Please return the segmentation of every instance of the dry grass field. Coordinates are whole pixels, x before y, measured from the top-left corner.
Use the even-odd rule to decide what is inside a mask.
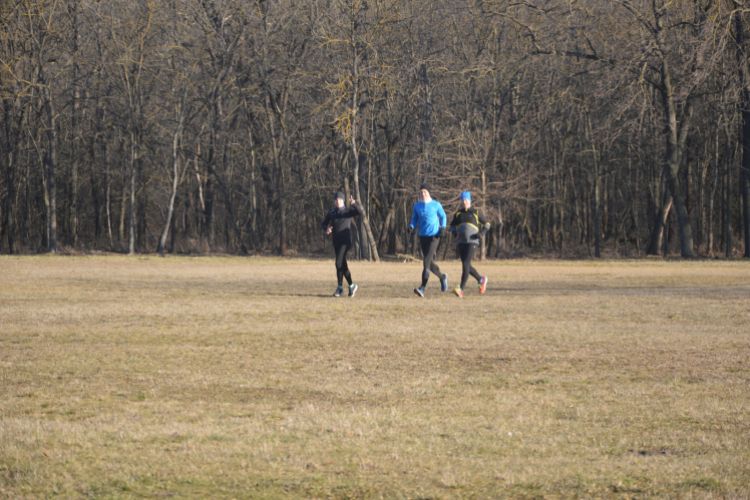
[[[424,300],[411,293],[421,274],[420,263],[350,263],[359,290],[355,298],[336,298],[333,260],[209,257],[1,257],[0,262],[0,499],[97,498],[546,499],[745,499],[750,498],[750,263],[735,261],[502,261],[476,264],[491,280],[483,297],[470,285],[464,299],[442,292],[433,277]],[[439,263],[454,286],[461,272],[458,260]]]

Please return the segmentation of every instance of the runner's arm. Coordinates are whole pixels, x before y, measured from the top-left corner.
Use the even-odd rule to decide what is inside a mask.
[[[363,215],[363,211],[359,204],[360,203],[353,202],[350,207],[348,213],[347,212],[348,217],[360,216]]]
[[[447,225],[447,216],[441,204],[438,204],[438,208],[437,213],[439,220],[439,225],[442,231]]]
[[[478,218],[479,222],[483,225],[480,231],[479,236],[482,237],[488,232],[489,232],[491,226],[488,220],[485,216],[481,210],[479,210],[478,213]]]
[[[410,230],[414,230],[417,225],[418,225],[419,221],[418,213],[417,208],[417,204],[415,203],[413,210],[412,218],[409,227]]]
[[[458,217],[460,212],[456,212],[450,224],[450,231],[454,233],[455,233],[459,224],[459,220]]]

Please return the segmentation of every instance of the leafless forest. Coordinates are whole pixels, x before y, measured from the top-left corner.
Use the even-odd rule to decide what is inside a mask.
[[[319,225],[336,189],[352,194],[366,210],[357,228],[357,252],[363,259],[416,251],[405,234],[419,185],[426,180],[448,213],[457,208],[460,191],[468,188],[494,225],[483,241],[482,253],[488,257],[527,252],[575,256],[671,254],[684,256],[750,256],[750,74],[748,70],[750,0],[63,0],[3,0],[0,4],[0,150],[0,253],[17,253],[101,250],[134,253],[144,252],[313,253],[329,245]]]

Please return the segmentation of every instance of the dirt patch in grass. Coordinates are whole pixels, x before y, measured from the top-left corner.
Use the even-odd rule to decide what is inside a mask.
[[[421,270],[420,263],[351,263],[359,289],[355,299],[334,298],[333,261],[259,258],[53,257],[0,257],[0,498],[358,498],[714,498],[750,498],[750,390],[750,269],[745,262],[583,261],[526,261],[480,262],[475,266],[491,280],[483,297],[469,283],[464,300],[440,291],[435,279],[429,283],[425,300],[413,295]],[[461,275],[459,261],[440,263],[453,285]]]

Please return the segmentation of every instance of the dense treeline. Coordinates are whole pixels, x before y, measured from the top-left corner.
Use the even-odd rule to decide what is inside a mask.
[[[599,256],[603,251],[622,255],[675,254],[685,256],[750,254],[750,74],[748,70],[750,0],[526,0],[108,0],[4,0],[0,5],[0,117],[0,251],[7,253],[94,249],[129,252],[316,252],[328,244],[318,225],[339,188],[354,196],[366,210],[357,230],[358,253],[365,258],[418,251],[405,235],[418,185],[427,180],[448,212],[457,207],[460,190],[469,189],[494,224],[481,252],[492,257],[520,251]]]

